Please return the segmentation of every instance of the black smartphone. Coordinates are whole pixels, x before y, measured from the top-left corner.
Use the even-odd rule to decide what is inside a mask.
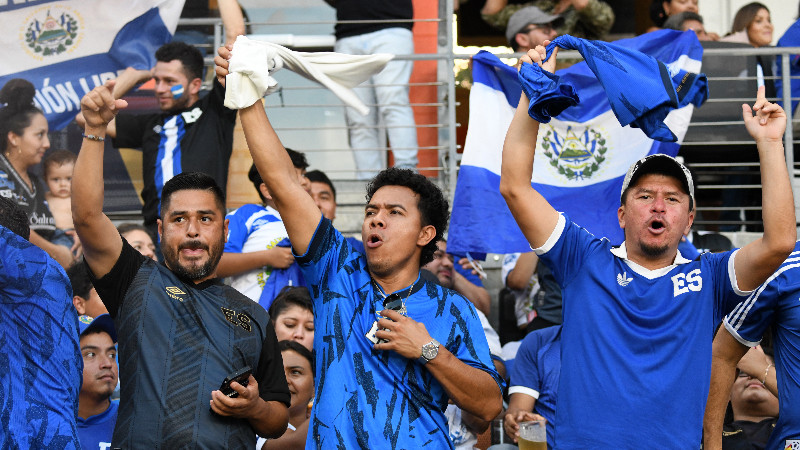
[[[235,398],[240,394],[230,386],[231,382],[235,381],[244,387],[247,387],[249,382],[249,378],[251,374],[251,369],[248,365],[233,374],[225,378],[219,389],[222,393],[230,398]]]

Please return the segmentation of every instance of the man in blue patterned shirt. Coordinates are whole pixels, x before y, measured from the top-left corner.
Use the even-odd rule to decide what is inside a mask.
[[[461,408],[489,422],[500,412],[502,382],[492,365],[488,346],[473,305],[461,295],[420,278],[420,267],[431,260],[447,224],[448,206],[440,190],[425,177],[411,171],[393,168],[383,171],[369,183],[362,231],[365,253],[358,253],[323,215],[298,182],[291,162],[259,102],[239,111],[250,151],[281,216],[315,302],[316,399],[310,420],[310,437],[305,448],[451,448],[444,412],[449,398]],[[230,52],[223,47],[217,60],[217,76],[226,76]]]
[[[78,322],[72,302],[70,284],[65,272],[56,261],[28,241],[30,233],[27,214],[9,199],[0,196],[0,349],[0,423],[0,448],[45,448],[80,449],[76,420],[81,382],[82,362],[78,337]]]

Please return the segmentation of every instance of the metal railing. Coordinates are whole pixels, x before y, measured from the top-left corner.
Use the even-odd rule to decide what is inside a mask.
[[[430,129],[436,130],[436,144],[420,146],[421,151],[435,151],[437,164],[419,168],[429,173],[433,172],[452,202],[460,158],[456,137],[458,127],[467,125],[456,123],[456,89],[454,69],[456,61],[467,59],[473,55],[454,53],[452,7],[453,0],[439,1],[439,18],[423,20],[437,24],[437,53],[398,55],[397,60],[436,61],[436,81],[413,84],[409,87],[434,87],[437,92],[435,101],[420,102],[411,104],[414,109],[436,108],[435,122],[416,123],[417,130]],[[752,191],[761,187],[760,183],[728,183],[726,171],[746,169],[746,173],[757,173],[758,163],[754,150],[750,161],[728,161],[723,152],[713,162],[703,162],[703,158],[694,158],[725,146],[742,147],[755,146],[747,137],[726,139],[702,139],[728,127],[744,129],[742,121],[724,117],[718,120],[692,121],[689,131],[700,138],[685,142],[681,151],[691,169],[697,173],[701,182],[697,184],[698,197],[711,200],[702,203],[698,199],[698,212],[709,217],[696,222],[700,227],[713,229],[726,225],[745,226],[758,224],[758,220],[741,220],[727,221],[710,217],[726,211],[751,212],[760,210],[760,205],[738,204],[722,204],[719,193],[728,190]],[[351,151],[344,137],[338,138],[338,145],[329,143],[330,137],[337,135],[346,136],[349,127],[342,121],[337,124],[299,124],[275,123],[278,134],[304,133],[306,141],[303,151],[310,154],[344,154]],[[800,54],[800,48],[771,48],[706,49],[703,56],[738,59],[756,56],[775,57],[782,70],[783,94],[781,100],[785,106],[791,104],[790,54]],[[342,105],[336,100],[297,102],[289,98],[300,92],[322,92],[324,88],[313,85],[284,85],[273,101],[271,108],[284,110],[288,114],[302,117],[305,111],[337,109],[343,115]],[[754,83],[755,76],[708,76],[712,95],[706,105],[730,104],[735,111],[740,103],[752,103],[754,97],[745,95],[722,98],[714,95],[714,86],[720,83]],[[800,122],[787,106],[786,112],[789,123],[784,139],[787,164],[791,169],[793,188],[800,186],[797,178],[800,168],[795,161],[794,149],[798,142],[795,138]],[[214,25],[212,49],[221,44],[224,35],[220,19],[181,19],[179,25]],[[333,179],[350,180],[351,169],[330,170]],[[261,38],[266,38],[290,40],[286,35],[255,35]],[[580,56],[575,52],[562,52],[558,58]],[[205,59],[213,66],[213,50]],[[778,78],[766,76],[765,80],[773,82]],[[320,43],[326,40],[314,39],[308,42]],[[520,54],[505,54],[500,56],[520,56]],[[329,25],[335,22],[318,22]]]

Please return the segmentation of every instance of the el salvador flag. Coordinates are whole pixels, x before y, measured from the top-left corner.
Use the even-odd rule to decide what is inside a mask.
[[[676,143],[652,140],[640,128],[622,127],[612,111],[606,92],[586,63],[582,62],[557,72],[562,82],[572,84],[580,98],[580,103],[563,111],[549,123],[540,125],[534,163],[532,184],[556,210],[566,213],[571,220],[596,235],[607,237],[615,245],[625,240],[617,218],[622,181],[629,166],[638,159],[653,153],[676,155],[688,127],[693,109],[691,105],[670,112],[664,122],[677,137]],[[473,84],[470,95],[469,127],[455,192],[447,251],[477,255],[488,253],[509,253],[530,251],[530,245],[522,234],[499,191],[502,150],[505,135],[521,95],[516,69],[505,64],[492,54],[482,51],[472,58]],[[700,72],[702,48],[693,32],[662,30],[630,39],[615,41],[615,45],[637,50],[665,63],[671,73],[680,70]],[[627,89],[639,88],[633,82]]]
[[[57,130],[69,124],[80,110],[80,99],[92,89],[110,79],[126,68],[149,69],[155,64],[154,50],[172,39],[185,0],[133,0],[119,1],[97,0],[30,0],[25,2],[0,2],[0,14],[3,18],[4,31],[0,36],[0,60],[8,62],[0,66],[0,87],[13,78],[23,78],[32,82],[36,89],[35,103],[45,114],[51,128]]]

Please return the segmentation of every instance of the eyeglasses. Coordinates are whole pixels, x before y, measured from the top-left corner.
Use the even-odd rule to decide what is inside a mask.
[[[556,30],[551,23],[546,23],[548,24],[532,25],[525,28],[521,33],[526,34],[536,30],[540,30],[544,33],[549,34]]]

